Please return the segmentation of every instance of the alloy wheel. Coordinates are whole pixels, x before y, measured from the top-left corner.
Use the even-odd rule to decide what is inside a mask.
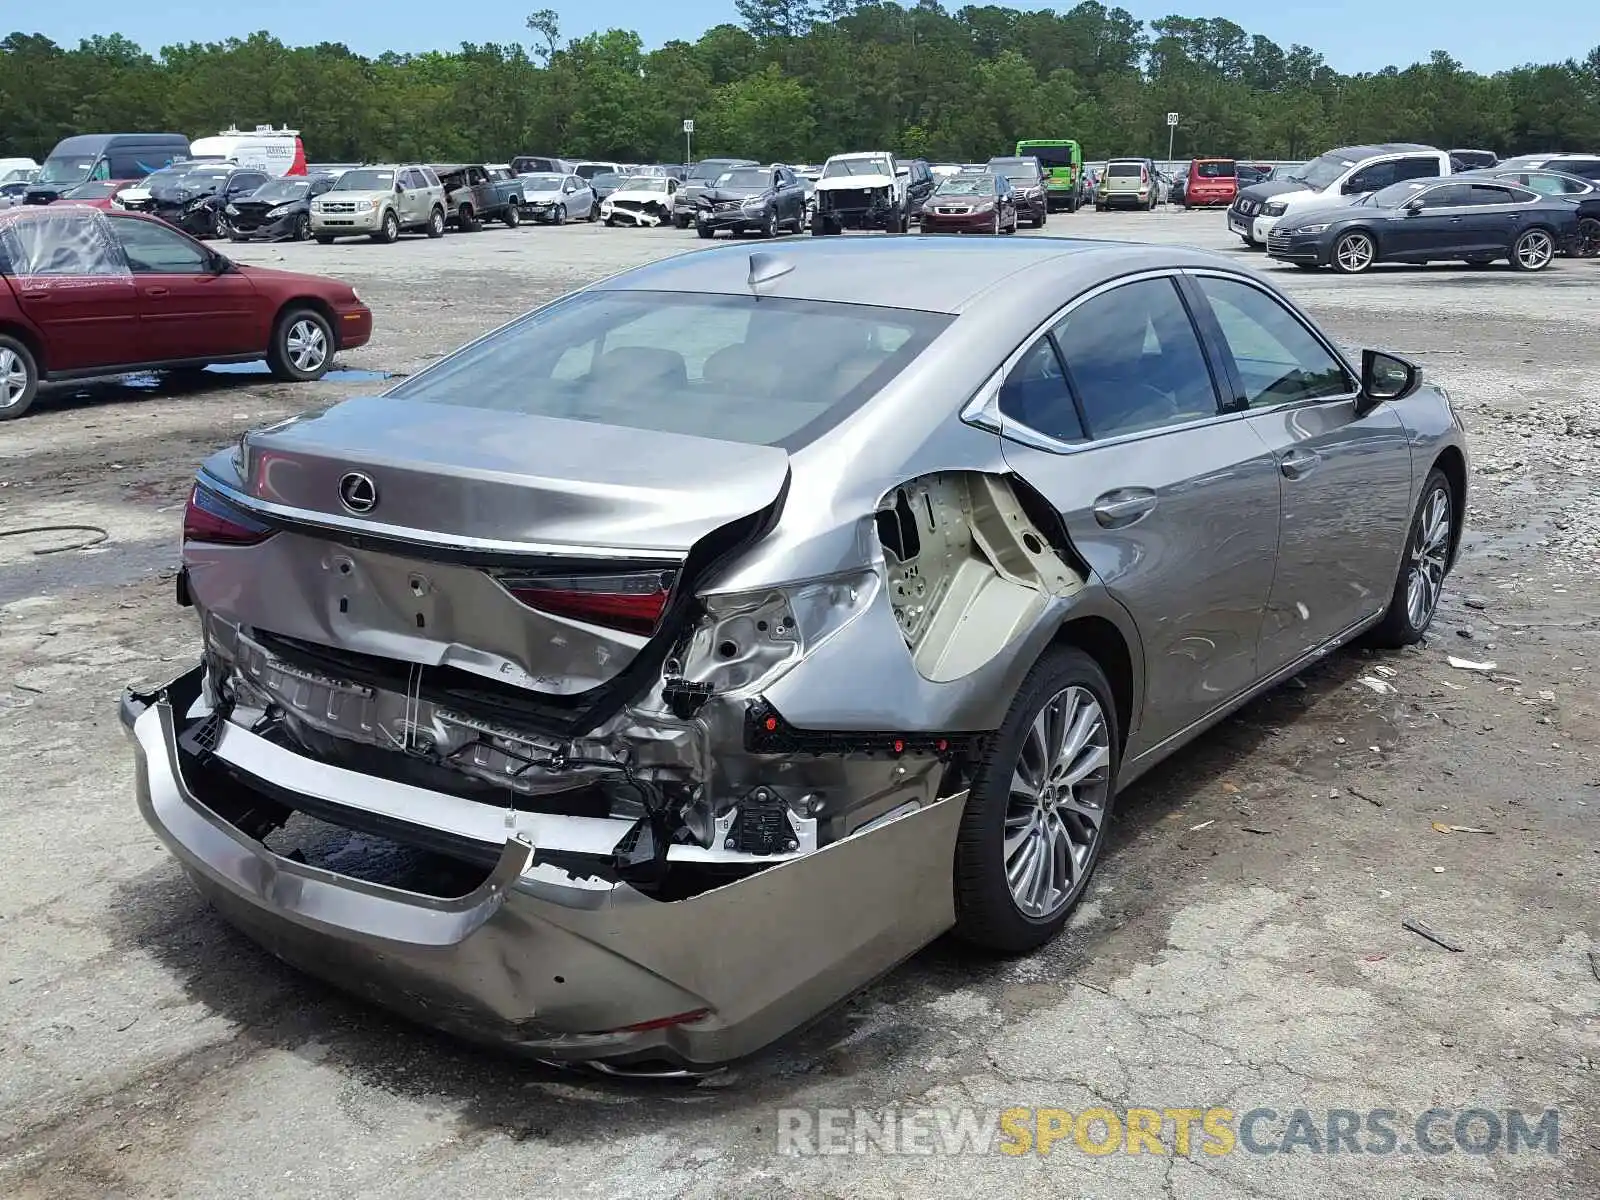
[[[1031,919],[1047,920],[1069,904],[1085,882],[1097,852],[1109,797],[1111,760],[1108,723],[1097,697],[1087,688],[1075,684],[1060,691],[1045,704],[1025,735],[1013,774],[1005,816],[1002,845],[1007,882],[1018,910]]]
[[[1546,267],[1554,256],[1555,248],[1554,242],[1550,235],[1542,230],[1530,230],[1521,237],[1516,244],[1515,251],[1517,265],[1523,270],[1538,270]]]
[[[1370,267],[1375,257],[1375,247],[1370,237],[1360,233],[1348,235],[1340,240],[1335,250],[1336,265],[1342,270],[1348,273],[1359,273]]]
[[[1428,624],[1437,604],[1448,563],[1451,532],[1450,495],[1444,487],[1438,487],[1430,494],[1424,505],[1410,551],[1406,594],[1407,616],[1414,630],[1421,630]]]
[[[316,372],[323,364],[327,356],[327,336],[321,325],[308,317],[302,317],[292,324],[286,334],[286,348],[288,357],[298,371],[308,373]]]
[[[8,348],[0,347],[0,410],[8,409],[20,403],[28,387],[28,376],[27,369],[20,356]]]
[[[1585,218],[1580,221],[1573,253],[1578,257],[1586,258],[1600,256],[1600,218]]]

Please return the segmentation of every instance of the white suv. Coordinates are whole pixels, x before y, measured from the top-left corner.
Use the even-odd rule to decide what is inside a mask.
[[[1374,146],[1349,147],[1333,150],[1283,176],[1241,189],[1227,213],[1228,228],[1251,246],[1263,245],[1272,227],[1286,215],[1315,207],[1348,202],[1351,197],[1374,192],[1394,183],[1412,179],[1434,178],[1452,173],[1450,155],[1445,151],[1423,145],[1399,143]]]

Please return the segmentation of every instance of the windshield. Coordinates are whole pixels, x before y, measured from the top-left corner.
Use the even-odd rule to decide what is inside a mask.
[[[757,168],[740,168],[723,173],[715,181],[715,186],[739,189],[765,189],[770,181],[770,175],[766,170]]]
[[[614,173],[606,173],[592,177],[589,181],[592,187],[618,189],[622,184],[622,177]]]
[[[342,175],[330,190],[359,191],[375,191],[392,189],[395,182],[395,170],[359,169],[349,171]]]
[[[1355,163],[1338,154],[1329,153],[1296,168],[1281,178],[1302,183],[1310,190],[1322,191],[1342,177]]]
[[[893,174],[887,159],[875,158],[859,158],[857,159],[838,159],[829,161],[824,168],[822,177],[829,178],[852,176],[889,176]]]
[[[665,178],[645,176],[637,176],[627,179],[619,190],[634,191],[667,192],[667,182]]]
[[[64,194],[63,198],[79,200],[96,199],[103,198],[110,195],[125,184],[115,181],[97,181],[83,184]]]
[[[995,181],[993,175],[965,175],[949,177],[942,181],[936,190],[937,195],[992,195],[995,190]]]
[[[59,186],[78,183],[86,179],[98,158],[98,155],[75,155],[50,158],[46,160],[35,183],[43,185]]]
[[[199,188],[218,185],[230,175],[232,170],[228,168],[190,171],[181,176],[180,185],[192,188]]]
[[[730,170],[732,166],[727,160],[706,160],[694,165],[689,173],[686,182],[707,183]]]
[[[290,179],[282,178],[269,181],[254,192],[252,198],[258,200],[279,202],[300,199],[308,193],[312,182],[307,178]]]
[[[1072,148],[1065,146],[1024,145],[1023,152],[1037,158],[1044,169],[1072,167],[1073,163]]]
[[[561,189],[564,177],[556,176],[541,176],[537,177],[526,177],[526,188],[531,191],[557,191]]]
[[[1231,161],[1220,161],[1216,162],[1200,162],[1193,165],[1194,172],[1197,177],[1209,179],[1234,178],[1236,173],[1235,163]]]
[[[947,314],[785,298],[661,292],[588,291],[560,300],[461,350],[401,384],[389,394],[397,399],[473,407],[791,449],[804,445],[860,405],[911,362],[952,319]]]
[[[992,160],[988,167],[990,171],[1003,174],[1011,181],[1031,182],[1039,179],[1039,172],[1034,162],[1030,160]]]

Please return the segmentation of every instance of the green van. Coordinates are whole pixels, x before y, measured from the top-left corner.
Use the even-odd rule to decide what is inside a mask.
[[[1040,162],[1045,178],[1046,194],[1049,211],[1064,209],[1069,212],[1076,212],[1082,200],[1083,190],[1083,162],[1081,146],[1076,141],[1068,139],[1032,139],[1017,141],[1015,153],[1020,157],[1034,157]]]

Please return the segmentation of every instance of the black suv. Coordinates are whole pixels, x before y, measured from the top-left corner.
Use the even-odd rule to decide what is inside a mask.
[[[920,221],[923,206],[936,189],[938,181],[933,175],[927,160],[918,158],[906,161],[900,164],[908,168],[906,187],[906,212],[908,219]]]

